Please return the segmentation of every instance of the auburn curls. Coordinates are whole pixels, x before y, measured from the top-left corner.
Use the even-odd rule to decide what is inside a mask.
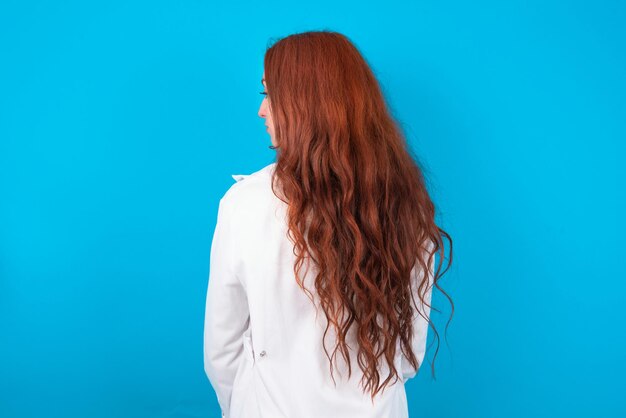
[[[398,346],[415,371],[421,367],[411,347],[414,319],[420,314],[434,330],[439,347],[439,336],[428,314],[430,307],[428,296],[434,287],[440,290],[452,304],[451,321],[454,308],[452,300],[438,284],[439,279],[449,268],[452,261],[452,241],[449,235],[435,223],[435,207],[429,196],[419,164],[415,162],[404,135],[388,109],[378,82],[363,56],[346,36],[333,31],[310,31],[287,36],[268,45],[264,59],[265,80],[274,126],[277,154],[272,186],[273,193],[288,205],[288,235],[294,246],[296,280],[313,302],[316,294],[327,320],[322,345],[329,360],[332,377],[333,361],[339,351],[351,370],[348,341],[358,343],[358,364],[363,372],[361,383],[364,393],[369,392],[372,399],[395,377],[394,383],[401,377],[393,362]],[[300,272],[305,262],[312,261],[315,267],[314,293],[304,287]],[[334,330],[336,343],[331,356],[326,347],[326,335],[331,326]],[[449,262],[443,271],[444,236],[449,242]],[[380,370],[383,356],[389,373],[381,383]],[[439,263],[433,273],[435,253],[439,253]]]

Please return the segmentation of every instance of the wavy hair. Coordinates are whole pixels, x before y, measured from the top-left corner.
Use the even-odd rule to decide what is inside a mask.
[[[452,304],[451,321],[454,308],[452,300],[437,283],[452,263],[452,241],[449,235],[435,223],[435,207],[428,194],[420,165],[414,159],[403,134],[388,109],[380,87],[367,62],[350,40],[340,33],[325,30],[297,33],[269,43],[264,58],[265,81],[274,124],[277,154],[272,186],[273,193],[288,205],[288,235],[294,246],[296,280],[312,301],[315,296],[303,285],[300,273],[306,258],[312,260],[318,268],[314,281],[316,291],[327,321],[322,343],[332,371],[334,358],[339,350],[347,363],[350,377],[351,367],[347,341],[348,332],[353,326],[358,344],[358,364],[363,372],[362,387],[372,398],[395,377],[394,383],[401,377],[394,364],[397,338],[404,355],[416,371],[420,366],[411,348],[412,323],[416,310],[433,327],[439,347],[439,336],[432,321],[415,303],[415,294],[423,306],[429,306],[425,297],[434,285]],[[326,335],[332,325],[337,341],[331,356],[326,346]],[[389,367],[389,374],[382,383],[378,364],[383,356]],[[450,252],[448,264],[442,271],[444,255],[443,237],[449,241]],[[414,274],[428,271],[438,251],[439,262],[433,276]]]

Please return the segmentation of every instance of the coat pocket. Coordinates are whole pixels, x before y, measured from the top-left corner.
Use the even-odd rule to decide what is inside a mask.
[[[248,328],[243,334],[243,343],[244,355],[250,360],[253,365],[255,361],[255,359],[254,351],[250,328]]]

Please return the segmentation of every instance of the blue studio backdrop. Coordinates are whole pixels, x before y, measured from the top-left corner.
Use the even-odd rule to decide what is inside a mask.
[[[430,367],[437,347],[431,330],[426,364],[407,389],[411,417],[626,417],[625,243],[626,9],[624,1],[514,1],[269,2],[150,1],[44,2],[1,0],[0,5],[0,417],[97,417],[220,417],[216,397],[203,371],[202,338],[210,247],[219,199],[234,181],[230,174],[248,174],[275,160],[259,111],[264,51],[269,41],[298,31],[329,29],[344,33],[357,45],[376,73],[393,112],[424,166],[441,225],[454,238],[453,266],[440,282],[456,303],[448,333],[443,332],[452,307],[441,294],[435,293],[433,319],[441,336],[433,380]]]

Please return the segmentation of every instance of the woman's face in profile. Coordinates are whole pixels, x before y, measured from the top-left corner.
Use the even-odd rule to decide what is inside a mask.
[[[274,129],[273,122],[268,100],[267,95],[266,95],[261,104],[258,113],[259,116],[265,119],[265,123],[268,132],[271,138],[272,145],[276,146],[274,135]],[[264,88],[263,92],[267,94],[267,88],[265,82],[265,76],[263,72],[262,84]]]

